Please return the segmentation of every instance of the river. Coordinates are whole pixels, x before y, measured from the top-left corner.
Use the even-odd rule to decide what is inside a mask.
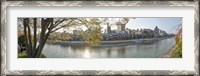
[[[167,53],[171,47],[175,44],[175,40],[174,37],[169,38],[158,41],[156,41],[152,43],[146,44],[135,44],[119,46],[118,45],[106,46],[100,46],[96,47],[92,46],[68,46],[56,44],[45,44],[45,46],[42,53],[48,58],[158,58],[165,53]]]

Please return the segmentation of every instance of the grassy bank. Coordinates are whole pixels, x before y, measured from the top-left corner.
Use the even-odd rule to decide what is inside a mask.
[[[23,52],[18,53],[18,58],[27,58],[27,54],[24,50]],[[40,58],[46,58],[46,57],[43,53]]]
[[[173,45],[169,50],[168,52],[160,56],[163,58],[182,58],[182,49],[180,49],[177,45]]]

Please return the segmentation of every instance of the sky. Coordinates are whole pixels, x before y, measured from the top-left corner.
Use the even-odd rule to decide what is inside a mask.
[[[180,17],[167,17],[165,18],[140,18],[130,19],[128,23],[126,24],[126,28],[133,29],[151,29],[153,30],[157,25],[158,27],[158,28],[167,32],[168,33],[176,33],[176,29],[178,28],[178,25],[182,24],[182,18]],[[117,29],[117,27],[111,27],[112,30]]]
[[[129,18],[129,22],[126,24],[126,28],[133,29],[151,29],[153,30],[157,25],[158,27],[158,28],[162,30],[167,32],[168,33],[174,33],[174,34],[178,31],[176,30],[178,27],[178,25],[182,24],[182,17],[160,17],[154,18],[156,17],[152,18],[154,17],[150,18],[150,17],[145,18],[146,17],[142,18]],[[67,30],[67,31],[72,33],[73,30],[75,30],[75,28],[70,28],[65,30]],[[106,31],[105,30],[107,27],[107,25],[102,25],[102,31]],[[117,28],[117,26],[111,26],[112,31],[113,30],[116,30]],[[63,32],[64,30],[64,28],[57,31]],[[118,19],[117,17],[116,19]],[[83,26],[82,28],[84,28]]]

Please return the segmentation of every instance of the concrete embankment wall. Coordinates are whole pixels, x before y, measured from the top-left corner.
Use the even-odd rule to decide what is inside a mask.
[[[146,39],[137,39],[127,40],[123,40],[109,41],[101,41],[101,45],[126,45],[133,44],[138,43],[136,44],[141,43],[142,44],[149,43],[153,43],[160,40],[166,39],[168,38],[150,38]],[[49,41],[46,43],[50,44],[54,44],[67,45],[86,45],[86,42],[84,41]]]

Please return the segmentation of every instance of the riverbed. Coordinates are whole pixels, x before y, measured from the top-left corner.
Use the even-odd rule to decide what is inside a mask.
[[[54,44],[45,44],[45,46],[43,50],[43,54],[48,58],[158,58],[163,54],[169,51],[170,48],[175,44],[175,40],[174,37],[169,38],[165,39],[164,39],[157,41],[152,42],[147,44],[147,43],[142,44],[142,43],[139,44],[135,43],[137,44],[122,45],[112,44],[112,46],[108,45],[102,46],[92,46],[76,45],[72,45]]]

